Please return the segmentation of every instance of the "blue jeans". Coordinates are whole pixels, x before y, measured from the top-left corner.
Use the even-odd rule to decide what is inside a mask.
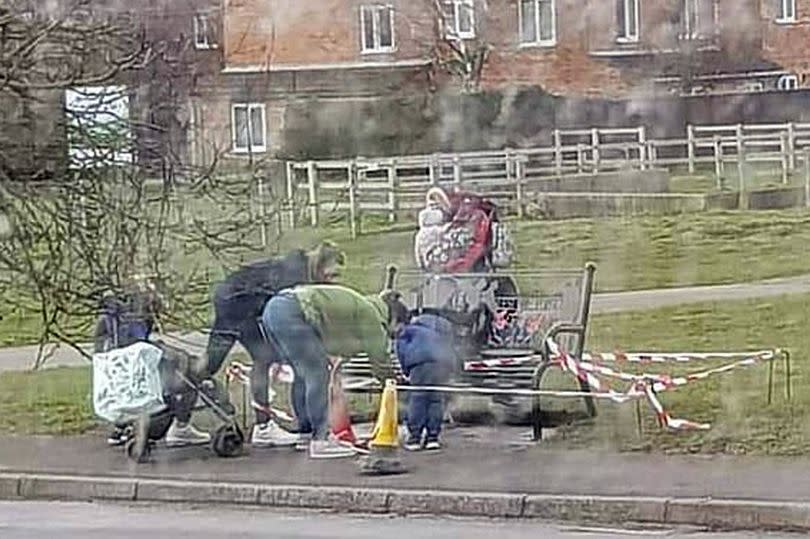
[[[437,441],[441,432],[444,415],[444,404],[445,398],[442,393],[433,391],[415,391],[409,393],[407,423],[411,441],[421,440],[423,432],[426,432],[426,441]],[[420,386],[445,385],[449,379],[449,370],[435,361],[414,366],[410,371],[409,380],[411,385]]]
[[[312,433],[314,440],[327,440],[329,433],[328,402],[328,385],[329,381],[328,356],[320,337],[310,323],[306,320],[298,302],[294,296],[282,292],[271,299],[264,308],[262,319],[267,335],[282,360],[290,364],[294,372],[295,380],[292,390],[292,403],[301,433]]]

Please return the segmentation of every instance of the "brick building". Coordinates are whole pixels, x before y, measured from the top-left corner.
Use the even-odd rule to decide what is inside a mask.
[[[198,131],[193,148],[208,147],[208,152],[192,151],[198,160],[210,159],[212,154],[238,159],[298,155],[302,148],[316,146],[312,155],[375,152],[378,145],[366,151],[364,142],[406,136],[426,142],[418,150],[468,135],[470,126],[463,104],[446,96],[458,93],[466,69],[484,95],[496,95],[497,104],[482,112],[475,98],[477,116],[489,115],[492,124],[511,121],[516,93],[526,88],[572,100],[637,101],[656,98],[789,91],[809,85],[810,0],[470,0],[325,0],[313,3],[293,0],[223,0],[221,16],[221,71],[219,79],[193,96],[192,109]],[[489,50],[478,71],[474,51]],[[452,118],[435,127],[435,115]],[[351,145],[342,144],[348,137],[358,141]],[[453,133],[430,135],[432,130]]]

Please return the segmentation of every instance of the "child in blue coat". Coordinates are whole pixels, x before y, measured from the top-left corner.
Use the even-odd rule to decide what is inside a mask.
[[[451,323],[442,317],[426,314],[414,318],[398,332],[396,340],[396,353],[404,374],[409,378],[410,386],[433,386],[447,384],[456,362],[456,354],[452,344],[453,336],[453,328]],[[444,397],[441,392],[429,391],[415,391],[409,393],[407,424],[409,436],[404,447],[409,450],[441,450],[439,439],[444,415]]]

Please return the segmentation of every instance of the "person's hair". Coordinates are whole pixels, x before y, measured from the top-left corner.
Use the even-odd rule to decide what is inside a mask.
[[[451,203],[449,197],[443,189],[439,187],[432,187],[427,191],[426,196],[426,204],[437,204],[442,207],[443,210],[447,211],[451,208]]]
[[[411,311],[406,304],[402,301],[402,297],[400,293],[394,290],[385,290],[379,294],[387,306],[388,316],[388,324],[389,328],[393,328],[398,323],[408,323],[410,320],[412,315]]]
[[[346,262],[346,257],[344,252],[333,242],[327,240],[321,242],[316,246],[307,252],[310,279],[316,278],[324,268],[333,263],[339,266],[344,266]]]

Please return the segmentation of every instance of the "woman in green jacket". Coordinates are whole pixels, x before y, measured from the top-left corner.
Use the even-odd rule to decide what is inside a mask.
[[[311,458],[335,458],[353,456],[356,452],[329,437],[328,410],[329,356],[348,357],[364,353],[368,356],[373,375],[382,381],[393,376],[390,338],[401,323],[407,322],[409,311],[395,291],[385,291],[378,295],[364,296],[349,288],[337,285],[314,284],[299,286],[283,291],[271,299],[264,308],[262,321],[271,343],[276,347],[280,357],[292,366],[298,383],[293,392],[293,407],[298,420],[302,441],[311,436],[309,450]]]

